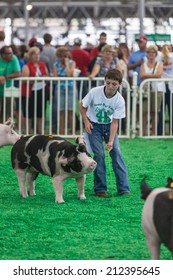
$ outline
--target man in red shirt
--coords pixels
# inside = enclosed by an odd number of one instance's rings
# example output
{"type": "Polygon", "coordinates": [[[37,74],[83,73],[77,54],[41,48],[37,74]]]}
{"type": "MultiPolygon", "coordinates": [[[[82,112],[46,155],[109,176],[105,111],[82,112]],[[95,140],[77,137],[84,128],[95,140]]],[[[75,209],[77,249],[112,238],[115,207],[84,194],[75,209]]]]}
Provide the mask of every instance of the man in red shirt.
{"type": "Polygon", "coordinates": [[[90,57],[89,53],[81,48],[81,46],[82,42],[80,38],[79,39],[78,37],[74,39],[74,45],[72,50],[71,51],[72,57],[73,59],[76,63],[76,67],[80,69],[81,71],[81,75],[79,76],[86,76],[87,74],[88,65],[90,61],[90,57]]]}
{"type": "MultiPolygon", "coordinates": [[[[87,76],[89,61],[90,63],[90,57],[89,53],[81,48],[82,40],[78,37],[74,39],[74,45],[72,50],[71,51],[72,58],[76,63],[76,68],[80,69],[81,70],[80,77],[85,77],[87,76]]],[[[82,98],[87,94],[88,90],[88,85],[87,81],[83,81],[82,94],[82,98]]],[[[79,93],[80,85],[80,81],[77,82],[78,93],[79,93]]]]}

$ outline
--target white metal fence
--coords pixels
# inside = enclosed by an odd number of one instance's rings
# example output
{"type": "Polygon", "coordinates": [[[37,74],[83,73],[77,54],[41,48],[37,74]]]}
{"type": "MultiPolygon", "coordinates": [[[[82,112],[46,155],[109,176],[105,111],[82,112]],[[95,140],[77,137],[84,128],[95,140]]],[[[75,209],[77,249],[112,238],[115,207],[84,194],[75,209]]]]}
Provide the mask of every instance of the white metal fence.
{"type": "MultiPolygon", "coordinates": [[[[26,106],[28,105],[29,95],[29,85],[31,82],[37,84],[41,82],[48,83],[47,87],[43,89],[42,107],[41,130],[39,133],[44,134],[54,134],[69,138],[73,138],[83,134],[84,129],[82,119],[79,113],[78,105],[84,95],[92,87],[104,82],[104,78],[97,78],[91,79],[82,77],[74,78],[61,77],[55,78],[40,77],[38,78],[22,78],[12,80],[13,84],[10,88],[4,88],[4,98],[3,121],[5,121],[9,115],[10,116],[16,119],[16,129],[22,134],[38,134],[37,103],[37,92],[35,91],[34,109],[33,107],[34,115],[32,122],[32,131],[29,130],[29,113],[27,109],[26,114],[26,118],[23,118],[22,109],[22,97],[21,99],[22,82],[26,82],[27,91],[26,106]],[[60,109],[63,96],[60,94],[61,90],[60,83],[64,81],[64,110],[60,109]],[[69,95],[71,94],[72,99],[72,110],[68,110],[69,95]],[[69,81],[73,81],[73,88],[71,93],[69,91],[68,85],[69,81]],[[70,127],[69,119],[70,113],[72,122],[70,127]],[[18,88],[15,87],[16,80],[18,81],[18,88]],[[15,105],[15,104],[17,104],[17,110],[15,105]],[[64,117],[62,120],[62,113],[64,117]]],[[[172,97],[173,89],[173,79],[148,79],[142,82],[139,88],[137,86],[137,73],[134,72],[132,86],[124,79],[120,91],[124,98],[126,103],[126,118],[119,121],[119,126],[118,133],[120,138],[140,137],[157,138],[173,138],[173,101],[172,97]]]]}
{"type": "MultiPolygon", "coordinates": [[[[97,78],[91,79],[83,77],[74,78],[60,77],[55,78],[51,77],[36,77],[32,78],[19,78],[12,81],[13,85],[9,88],[4,87],[4,98],[3,121],[4,121],[10,116],[16,119],[16,127],[20,134],[38,134],[37,102],[37,91],[35,91],[34,102],[34,116],[32,122],[32,131],[29,130],[29,111],[26,109],[26,118],[23,118],[22,109],[22,98],[21,94],[22,90],[22,83],[26,82],[26,105],[28,108],[29,92],[29,84],[34,82],[37,88],[37,83],[43,82],[47,84],[47,87],[44,87],[42,93],[42,107],[41,130],[41,134],[54,134],[69,138],[73,138],[83,134],[84,129],[82,119],[79,113],[78,105],[85,93],[92,87],[104,82],[104,78],[97,78]],[[61,105],[62,99],[60,83],[64,81],[65,85],[65,94],[64,99],[65,105],[65,109],[61,111],[61,105]],[[72,94],[72,101],[73,105],[72,112],[68,109],[69,95],[72,94]],[[68,83],[73,80],[73,93],[69,93],[68,83]],[[72,113],[72,122],[71,129],[69,129],[69,114],[72,113]],[[14,86],[17,80],[18,82],[18,88],[14,86]],[[64,115],[64,119],[62,119],[61,113],[62,111],[64,115]],[[17,109],[15,108],[17,103],[17,109]],[[61,130],[64,130],[62,134],[61,130]]],[[[125,99],[126,103],[126,118],[119,121],[119,128],[118,132],[120,137],[125,138],[130,138],[131,132],[131,96],[130,98],[131,91],[129,83],[124,79],[120,91],[125,99]]]]}
{"type": "Polygon", "coordinates": [[[139,130],[135,133],[141,137],[157,138],[159,137],[166,138],[173,138],[173,98],[172,100],[173,94],[173,79],[161,79],[150,79],[144,80],[141,84],[139,88],[139,98],[136,103],[139,108],[139,114],[137,117],[136,122],[139,126],[139,130]]]}

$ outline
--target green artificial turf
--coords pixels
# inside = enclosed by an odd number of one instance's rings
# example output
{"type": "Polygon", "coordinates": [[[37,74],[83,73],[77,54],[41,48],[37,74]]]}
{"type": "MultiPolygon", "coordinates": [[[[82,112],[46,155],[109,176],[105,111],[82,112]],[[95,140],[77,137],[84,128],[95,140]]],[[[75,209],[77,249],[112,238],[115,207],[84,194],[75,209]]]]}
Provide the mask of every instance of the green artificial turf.
{"type": "MultiPolygon", "coordinates": [[[[169,139],[167,140],[154,140],[133,139],[129,140],[120,140],[121,150],[129,172],[129,180],[132,194],[120,197],[116,196],[116,192],[114,175],[111,168],[110,159],[106,152],[108,192],[113,197],[109,198],[101,198],[93,196],[93,174],[88,174],[85,186],[86,201],[81,201],[77,199],[77,191],[75,182],[72,178],[64,182],[64,204],[56,204],[51,178],[45,176],[39,175],[36,181],[36,196],[24,199],[20,197],[17,179],[11,165],[10,155],[11,147],[4,147],[0,149],[0,202],[1,208],[0,231],[0,260],[29,260],[33,259],[38,260],[105,260],[109,259],[118,260],[145,260],[150,258],[145,239],[141,226],[141,213],[144,201],[140,199],[140,181],[146,174],[148,182],[152,188],[165,186],[167,177],[173,176],[173,141],[169,139]]],[[[162,245],[161,250],[161,259],[171,260],[171,254],[166,247],[162,245]]]]}

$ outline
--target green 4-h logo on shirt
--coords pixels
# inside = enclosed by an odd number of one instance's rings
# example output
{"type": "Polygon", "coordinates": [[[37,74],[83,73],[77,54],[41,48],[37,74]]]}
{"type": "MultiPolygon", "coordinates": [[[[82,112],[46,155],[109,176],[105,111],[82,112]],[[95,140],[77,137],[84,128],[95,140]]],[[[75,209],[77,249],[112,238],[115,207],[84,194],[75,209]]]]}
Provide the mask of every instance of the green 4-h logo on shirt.
{"type": "Polygon", "coordinates": [[[111,120],[109,116],[108,117],[108,112],[104,110],[99,110],[96,115],[97,118],[99,123],[110,123],[111,120]]]}

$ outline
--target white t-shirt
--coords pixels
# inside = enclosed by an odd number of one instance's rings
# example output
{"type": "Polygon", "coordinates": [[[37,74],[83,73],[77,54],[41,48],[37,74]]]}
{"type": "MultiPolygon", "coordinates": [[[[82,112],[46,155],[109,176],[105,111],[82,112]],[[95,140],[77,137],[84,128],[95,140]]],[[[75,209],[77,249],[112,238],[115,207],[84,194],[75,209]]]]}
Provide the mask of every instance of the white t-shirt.
{"type": "MultiPolygon", "coordinates": [[[[167,65],[164,65],[163,68],[162,78],[166,78],[170,79],[171,78],[172,80],[173,74],[173,63],[171,60],[171,64],[167,65]]],[[[171,81],[168,82],[168,87],[171,93],[173,93],[173,82],[171,81]]],[[[165,90],[166,92],[166,89],[165,90]]]]}
{"type": "Polygon", "coordinates": [[[121,94],[117,91],[115,95],[111,98],[107,98],[104,92],[104,90],[105,86],[101,86],[93,88],[89,91],[89,92],[82,100],[82,104],[84,108],[88,108],[86,113],[89,120],[96,123],[105,124],[111,123],[113,118],[116,119],[120,119],[125,117],[125,103],[124,99],[121,94]]]}
{"type": "MultiPolygon", "coordinates": [[[[159,51],[157,58],[156,56],[156,61],[163,62],[163,54],[160,52],[159,51]]],[[[173,62],[173,52],[170,52],[169,55],[169,61],[172,62],[173,62]]]]}
{"type": "MultiPolygon", "coordinates": [[[[167,65],[163,65],[163,69],[162,78],[169,78],[167,79],[171,78],[172,80],[173,74],[173,54],[171,51],[169,54],[169,62],[172,64],[167,65]]],[[[168,83],[168,87],[172,94],[173,92],[173,82],[169,81],[168,83]]],[[[163,55],[161,52],[160,59],[159,61],[163,61],[163,55]]],[[[164,88],[164,92],[166,92],[166,88],[164,88]]]]}

